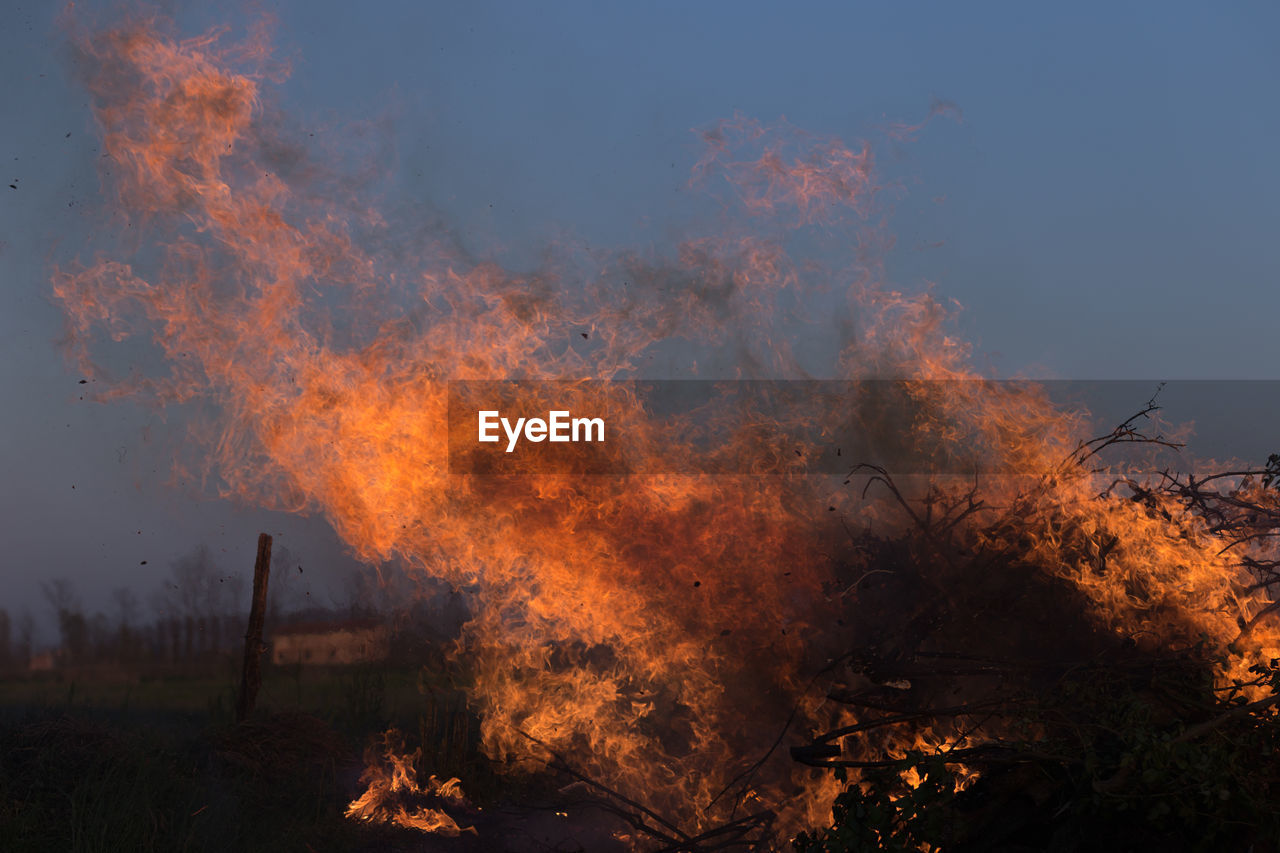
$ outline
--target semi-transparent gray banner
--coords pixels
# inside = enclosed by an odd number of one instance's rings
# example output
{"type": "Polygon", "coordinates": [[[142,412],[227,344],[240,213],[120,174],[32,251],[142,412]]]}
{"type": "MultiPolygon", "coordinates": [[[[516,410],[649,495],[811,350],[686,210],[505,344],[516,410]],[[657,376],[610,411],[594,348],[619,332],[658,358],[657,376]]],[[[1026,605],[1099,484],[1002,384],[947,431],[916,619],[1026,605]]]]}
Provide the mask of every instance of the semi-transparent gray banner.
{"type": "Polygon", "coordinates": [[[1185,468],[1192,454],[1199,459],[1263,461],[1280,447],[1280,381],[1242,380],[1003,380],[717,381],[713,380],[511,381],[450,381],[449,386],[449,466],[452,474],[556,473],[576,475],[677,474],[847,474],[858,464],[878,465],[895,474],[1017,473],[1008,467],[1019,455],[1007,452],[1017,442],[1083,441],[1107,434],[1152,402],[1161,409],[1138,418],[1130,426],[1147,435],[1190,442],[1184,451],[1144,443],[1113,447],[1108,461],[1134,460],[1154,468],[1185,468]]]}

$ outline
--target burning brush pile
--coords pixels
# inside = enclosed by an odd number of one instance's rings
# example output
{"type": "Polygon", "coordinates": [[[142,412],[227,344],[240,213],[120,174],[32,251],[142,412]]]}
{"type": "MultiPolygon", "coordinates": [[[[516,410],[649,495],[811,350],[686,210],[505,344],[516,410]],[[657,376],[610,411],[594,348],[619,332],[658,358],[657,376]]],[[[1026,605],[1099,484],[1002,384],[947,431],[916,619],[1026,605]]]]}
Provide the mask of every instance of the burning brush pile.
{"type": "MultiPolygon", "coordinates": [[[[264,90],[283,75],[260,31],[233,45],[219,33],[182,40],[158,20],[75,33],[121,224],[89,258],[63,264],[54,277],[76,363],[113,397],[182,408],[206,482],[226,496],[276,510],[323,514],[360,559],[446,580],[468,595],[472,617],[458,642],[486,756],[506,774],[552,773],[620,818],[614,838],[638,850],[783,849],[804,829],[801,850],[1168,848],[1215,842],[1246,844],[1273,836],[1275,624],[1273,538],[1280,515],[1272,467],[1199,479],[1171,473],[1140,478],[1108,457],[1118,447],[1168,443],[1143,433],[1154,406],[1099,440],[1082,441],[1083,414],[1056,407],[1036,385],[982,381],[931,295],[903,295],[883,285],[878,262],[885,213],[871,151],[740,118],[709,128],[694,178],[740,218],[665,250],[608,253],[559,246],[540,269],[516,273],[462,251],[445,228],[389,221],[301,141],[295,126],[265,106],[264,90]],[[839,477],[810,466],[820,449],[794,440],[826,433],[805,413],[734,412],[709,473],[676,421],[656,419],[629,382],[658,379],[649,363],[702,365],[701,378],[896,380],[910,414],[876,421],[902,452],[976,452],[979,466],[968,474],[907,475],[843,455],[839,477]],[[450,469],[450,381],[517,380],[508,391],[531,411],[549,408],[532,389],[555,383],[554,408],[607,414],[627,435],[594,451],[628,475],[570,475],[519,463],[499,476],[450,469]],[[800,349],[821,339],[833,342],[825,356],[800,349]]],[[[351,805],[350,816],[457,834],[461,794],[388,740],[371,754],[368,792],[351,805]]]]}
{"type": "Polygon", "coordinates": [[[801,836],[799,850],[1265,849],[1280,833],[1275,817],[1280,665],[1268,616],[1278,607],[1261,593],[1278,581],[1272,544],[1280,511],[1275,455],[1264,468],[1198,478],[1164,473],[1141,482],[1097,468],[1098,457],[1119,443],[1164,443],[1135,429],[1134,422],[1153,412],[1150,406],[1110,434],[1082,444],[1056,467],[1011,491],[930,485],[915,501],[883,470],[870,477],[898,503],[906,529],[894,536],[859,536],[867,570],[850,587],[848,652],[832,666],[828,699],[847,708],[841,723],[790,750],[798,762],[832,769],[854,783],[837,801],[835,829],[801,836]]]}

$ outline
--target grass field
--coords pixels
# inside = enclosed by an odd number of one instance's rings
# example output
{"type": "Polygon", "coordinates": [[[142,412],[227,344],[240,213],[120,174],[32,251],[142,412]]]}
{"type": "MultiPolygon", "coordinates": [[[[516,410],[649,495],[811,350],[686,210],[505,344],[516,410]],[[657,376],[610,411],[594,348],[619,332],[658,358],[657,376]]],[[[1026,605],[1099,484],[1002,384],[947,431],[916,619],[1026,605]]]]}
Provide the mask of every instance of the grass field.
{"type": "Polygon", "coordinates": [[[7,851],[355,851],[431,849],[421,835],[344,819],[345,806],[361,791],[362,752],[377,735],[393,725],[406,733],[408,742],[422,746],[427,772],[470,777],[473,799],[495,796],[499,790],[476,748],[475,730],[458,689],[413,669],[364,666],[338,669],[268,668],[253,719],[239,726],[232,721],[236,686],[229,671],[225,676],[112,678],[49,676],[0,682],[0,849],[7,851]]]}
{"type": "MultiPolygon", "coordinates": [[[[14,707],[114,711],[133,710],[206,713],[216,720],[223,714],[230,719],[238,686],[238,672],[231,668],[225,675],[156,675],[125,678],[95,678],[92,673],[80,675],[64,674],[0,681],[0,710],[14,707]]],[[[392,718],[418,713],[422,707],[421,672],[411,668],[365,667],[337,668],[270,667],[264,673],[256,707],[264,712],[303,711],[329,718],[346,713],[378,711],[392,718]]],[[[443,682],[435,681],[429,686],[447,690],[443,682]]]]}

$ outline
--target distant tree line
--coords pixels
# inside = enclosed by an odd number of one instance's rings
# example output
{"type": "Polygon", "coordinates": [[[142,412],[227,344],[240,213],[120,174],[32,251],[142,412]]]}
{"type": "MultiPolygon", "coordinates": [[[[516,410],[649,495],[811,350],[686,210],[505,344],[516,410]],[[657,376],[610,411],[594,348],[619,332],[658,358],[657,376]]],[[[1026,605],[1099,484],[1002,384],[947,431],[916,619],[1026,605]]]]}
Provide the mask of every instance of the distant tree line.
{"type": "MultiPolygon", "coordinates": [[[[249,605],[248,572],[224,572],[208,546],[201,545],[171,562],[168,576],[148,596],[146,609],[133,589],[121,587],[112,591],[109,610],[86,611],[72,581],[61,577],[43,583],[41,589],[58,633],[58,645],[42,663],[57,668],[115,665],[131,669],[149,665],[178,669],[203,669],[233,659],[241,652],[249,605]]],[[[268,630],[298,620],[325,622],[353,618],[386,617],[392,625],[396,656],[412,660],[428,648],[436,649],[455,632],[466,616],[459,597],[395,569],[354,573],[347,583],[345,601],[317,602],[302,582],[303,570],[286,547],[277,547],[272,562],[267,615],[268,630]]],[[[36,654],[34,618],[25,610],[14,621],[6,610],[0,608],[0,673],[28,671],[36,654]]]]}
{"type": "Polygon", "coordinates": [[[15,622],[7,610],[0,608],[0,672],[7,672],[20,668],[26,668],[33,650],[34,620],[30,612],[24,610],[15,622]]]}

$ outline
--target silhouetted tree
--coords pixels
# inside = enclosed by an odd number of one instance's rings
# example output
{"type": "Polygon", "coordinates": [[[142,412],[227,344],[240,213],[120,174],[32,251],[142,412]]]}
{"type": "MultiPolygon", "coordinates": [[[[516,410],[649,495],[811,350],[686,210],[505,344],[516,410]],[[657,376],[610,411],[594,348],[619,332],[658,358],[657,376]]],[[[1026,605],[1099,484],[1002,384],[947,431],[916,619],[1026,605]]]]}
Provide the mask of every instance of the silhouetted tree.
{"type": "Polygon", "coordinates": [[[112,659],[115,655],[115,634],[106,615],[98,611],[91,616],[87,618],[88,641],[85,649],[85,660],[103,661],[112,659]]]}
{"type": "Polygon", "coordinates": [[[29,610],[24,608],[17,622],[16,639],[13,652],[16,663],[20,668],[26,668],[29,664],[33,646],[34,630],[34,620],[29,610]]]}
{"type": "Polygon", "coordinates": [[[5,610],[0,608],[0,671],[8,672],[14,668],[14,663],[12,651],[11,627],[9,613],[5,610]]]}
{"type": "Polygon", "coordinates": [[[88,659],[90,641],[88,621],[82,612],[79,600],[70,581],[64,578],[58,578],[41,585],[42,591],[54,613],[58,625],[61,642],[61,657],[65,663],[82,663],[88,659]]]}
{"type": "Polygon", "coordinates": [[[300,581],[300,565],[286,546],[277,546],[273,548],[267,606],[267,624],[278,621],[286,615],[303,609],[308,606],[305,583],[300,581]]]}
{"type": "Polygon", "coordinates": [[[141,640],[137,627],[139,606],[136,594],[128,587],[118,587],[113,591],[112,596],[116,610],[115,645],[115,656],[117,660],[127,663],[134,663],[140,660],[142,656],[141,640]]]}

